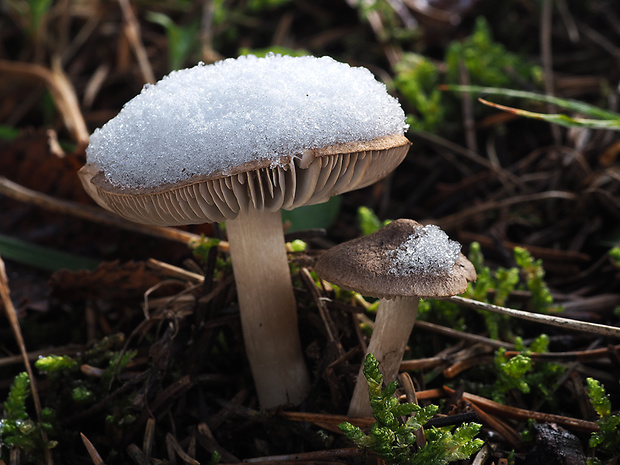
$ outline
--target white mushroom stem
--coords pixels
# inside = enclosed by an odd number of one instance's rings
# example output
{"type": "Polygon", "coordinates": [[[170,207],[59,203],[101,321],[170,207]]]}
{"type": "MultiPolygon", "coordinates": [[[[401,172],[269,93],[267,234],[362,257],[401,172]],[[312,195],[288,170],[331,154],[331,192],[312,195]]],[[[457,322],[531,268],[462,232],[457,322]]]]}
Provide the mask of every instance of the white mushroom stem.
{"type": "Polygon", "coordinates": [[[239,303],[245,345],[261,407],[270,408],[286,404],[299,404],[305,397],[309,389],[310,381],[301,346],[297,317],[297,311],[289,268],[280,211],[273,212],[251,210],[246,214],[240,214],[235,220],[226,220],[226,225],[239,303]]]}
{"type": "MultiPolygon", "coordinates": [[[[386,382],[390,382],[396,379],[405,349],[417,317],[419,299],[415,297],[404,297],[391,300],[381,299],[377,312],[373,332],[368,346],[367,353],[372,353],[379,363],[379,367],[386,382]]],[[[369,401],[367,384],[361,368],[360,369],[348,413],[349,417],[366,417],[373,416],[369,401]]]]}

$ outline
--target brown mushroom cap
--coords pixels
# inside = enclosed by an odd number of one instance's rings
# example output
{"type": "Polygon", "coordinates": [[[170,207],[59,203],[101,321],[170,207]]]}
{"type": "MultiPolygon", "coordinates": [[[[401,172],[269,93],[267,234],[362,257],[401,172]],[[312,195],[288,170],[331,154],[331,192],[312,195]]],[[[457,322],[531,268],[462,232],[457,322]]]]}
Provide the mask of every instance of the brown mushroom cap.
{"type": "Polygon", "coordinates": [[[403,160],[411,143],[403,135],[392,135],[363,142],[350,142],[306,151],[301,157],[290,156],[281,166],[272,167],[274,161],[268,160],[242,165],[229,173],[217,173],[196,177],[180,183],[142,189],[122,188],[109,183],[97,165],[91,164],[84,166],[79,173],[84,188],[101,206],[127,219],[141,223],[159,225],[170,225],[197,224],[222,221],[235,218],[239,213],[252,209],[274,211],[325,202],[332,196],[371,185],[393,171],[403,160]]]}
{"type": "Polygon", "coordinates": [[[333,247],[327,251],[317,260],[314,269],[320,277],[347,290],[353,290],[369,297],[392,299],[400,297],[443,297],[461,294],[467,289],[467,282],[476,280],[476,273],[470,261],[461,253],[458,257],[450,273],[439,275],[431,273],[411,275],[400,275],[392,272],[393,264],[389,258],[389,251],[397,249],[410,238],[421,225],[413,220],[400,219],[392,222],[372,234],[351,240],[333,247]]]}

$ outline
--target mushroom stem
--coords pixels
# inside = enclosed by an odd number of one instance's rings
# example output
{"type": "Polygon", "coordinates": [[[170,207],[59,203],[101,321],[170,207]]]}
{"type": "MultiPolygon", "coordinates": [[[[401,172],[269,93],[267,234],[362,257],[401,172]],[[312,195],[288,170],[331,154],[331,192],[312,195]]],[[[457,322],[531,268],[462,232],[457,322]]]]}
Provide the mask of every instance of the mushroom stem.
{"type": "Polygon", "coordinates": [[[300,404],[309,390],[310,381],[301,346],[297,317],[297,310],[289,268],[280,212],[259,211],[251,209],[246,213],[241,213],[236,219],[226,221],[226,225],[236,285],[245,345],[261,407],[270,408],[286,404],[300,404]]]}
{"type": "MultiPolygon", "coordinates": [[[[377,312],[373,332],[368,346],[367,353],[372,353],[379,363],[385,381],[390,382],[395,379],[408,341],[417,317],[419,299],[415,297],[401,297],[393,300],[381,299],[377,312]]],[[[364,417],[373,416],[369,401],[367,384],[361,368],[360,369],[348,413],[349,417],[364,417]]]]}

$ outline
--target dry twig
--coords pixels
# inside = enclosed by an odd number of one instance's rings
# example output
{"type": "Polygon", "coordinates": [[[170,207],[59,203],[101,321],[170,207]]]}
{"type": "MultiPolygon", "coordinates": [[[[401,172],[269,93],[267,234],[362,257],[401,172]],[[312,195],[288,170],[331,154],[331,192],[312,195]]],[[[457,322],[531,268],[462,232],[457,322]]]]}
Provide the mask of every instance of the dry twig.
{"type": "Polygon", "coordinates": [[[102,458],[95,447],[89,439],[82,433],[80,433],[81,438],[85,446],[94,465],[105,465],[105,464],[102,458]]]}
{"type": "Polygon", "coordinates": [[[476,218],[479,214],[494,210],[498,210],[512,205],[530,203],[536,201],[555,199],[559,199],[575,201],[580,201],[580,195],[570,192],[554,190],[538,193],[515,196],[501,200],[491,201],[465,209],[457,213],[434,220],[427,220],[422,223],[432,222],[438,225],[444,229],[451,229],[463,224],[476,218]]]}
{"type": "MultiPolygon", "coordinates": [[[[558,415],[507,406],[479,396],[465,392],[461,395],[463,399],[475,405],[486,412],[505,418],[510,418],[525,421],[523,420],[533,419],[540,422],[550,422],[559,424],[578,431],[587,432],[594,432],[599,430],[599,426],[594,422],[558,415]]],[[[444,386],[444,390],[449,394],[452,394],[456,391],[444,386]]]]}
{"type": "Polygon", "coordinates": [[[54,59],[51,70],[41,65],[30,63],[13,62],[0,60],[0,75],[18,80],[33,80],[44,84],[49,90],[57,106],[66,127],[82,150],[88,145],[89,133],[81,111],[79,103],[73,86],[62,70],[59,59],[54,59]]]}
{"type": "Polygon", "coordinates": [[[156,79],[143,43],[141,38],[140,29],[140,25],[134,13],[128,0],[118,0],[125,20],[125,32],[138,61],[138,63],[143,79],[145,83],[155,83],[156,79]]]}
{"type": "MultiPolygon", "coordinates": [[[[16,200],[34,205],[57,213],[70,215],[93,222],[151,236],[185,244],[202,239],[199,235],[171,227],[152,226],[135,223],[125,220],[100,208],[59,199],[27,188],[11,181],[4,177],[0,176],[0,193],[16,200]]],[[[224,252],[228,251],[228,242],[222,240],[218,245],[218,249],[224,252]]]]}
{"type": "MultiPolygon", "coordinates": [[[[18,319],[16,310],[11,300],[8,279],[6,274],[4,262],[0,256],[0,298],[11,326],[14,336],[19,348],[24,365],[30,381],[30,388],[37,418],[40,424],[42,421],[41,412],[42,408],[36,381],[28,355],[20,325],[18,319]]],[[[45,460],[48,465],[53,463],[50,450],[45,446],[45,460]]],[[[47,445],[48,441],[46,430],[41,429],[41,433],[43,444],[47,445]]]]}
{"type": "Polygon", "coordinates": [[[551,315],[535,313],[503,307],[458,296],[454,296],[445,299],[468,307],[508,315],[513,317],[568,329],[597,334],[605,336],[620,337],[620,328],[607,325],[569,319],[551,315]]]}
{"type": "Polygon", "coordinates": [[[269,463],[294,463],[299,464],[304,463],[316,463],[320,460],[322,464],[324,460],[332,458],[358,456],[362,455],[363,453],[359,448],[345,448],[340,449],[323,450],[310,452],[261,457],[247,459],[242,463],[256,463],[265,465],[269,463]]]}

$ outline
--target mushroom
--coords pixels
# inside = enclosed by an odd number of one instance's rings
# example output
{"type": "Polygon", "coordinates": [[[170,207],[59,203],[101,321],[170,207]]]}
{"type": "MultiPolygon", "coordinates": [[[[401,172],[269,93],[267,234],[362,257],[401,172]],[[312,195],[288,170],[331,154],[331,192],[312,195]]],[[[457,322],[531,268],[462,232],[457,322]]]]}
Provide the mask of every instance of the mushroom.
{"type": "Polygon", "coordinates": [[[93,133],[87,152],[87,163],[79,173],[85,190],[103,207],[131,221],[156,225],[182,225],[225,221],[236,284],[244,341],[260,404],[264,408],[300,403],[308,392],[310,380],[300,342],[295,301],[283,233],[280,210],[324,202],[332,196],[369,185],[388,175],[404,158],[411,143],[402,135],[407,127],[401,107],[367,69],[349,67],[330,58],[271,56],[264,58],[248,56],[174,72],[127,103],[117,116],[93,133]]]}
{"type": "MultiPolygon", "coordinates": [[[[366,296],[380,299],[372,335],[367,350],[379,361],[384,378],[389,381],[395,378],[417,316],[419,298],[447,297],[465,292],[469,281],[477,279],[474,267],[460,251],[461,247],[456,241],[449,240],[447,235],[436,225],[423,226],[413,220],[399,219],[388,224],[372,234],[351,240],[333,247],[322,254],[317,261],[314,268],[318,276],[346,290],[356,291],[366,296]]],[[[360,368],[349,410],[349,416],[372,416],[368,396],[367,386],[360,368]]]]}

